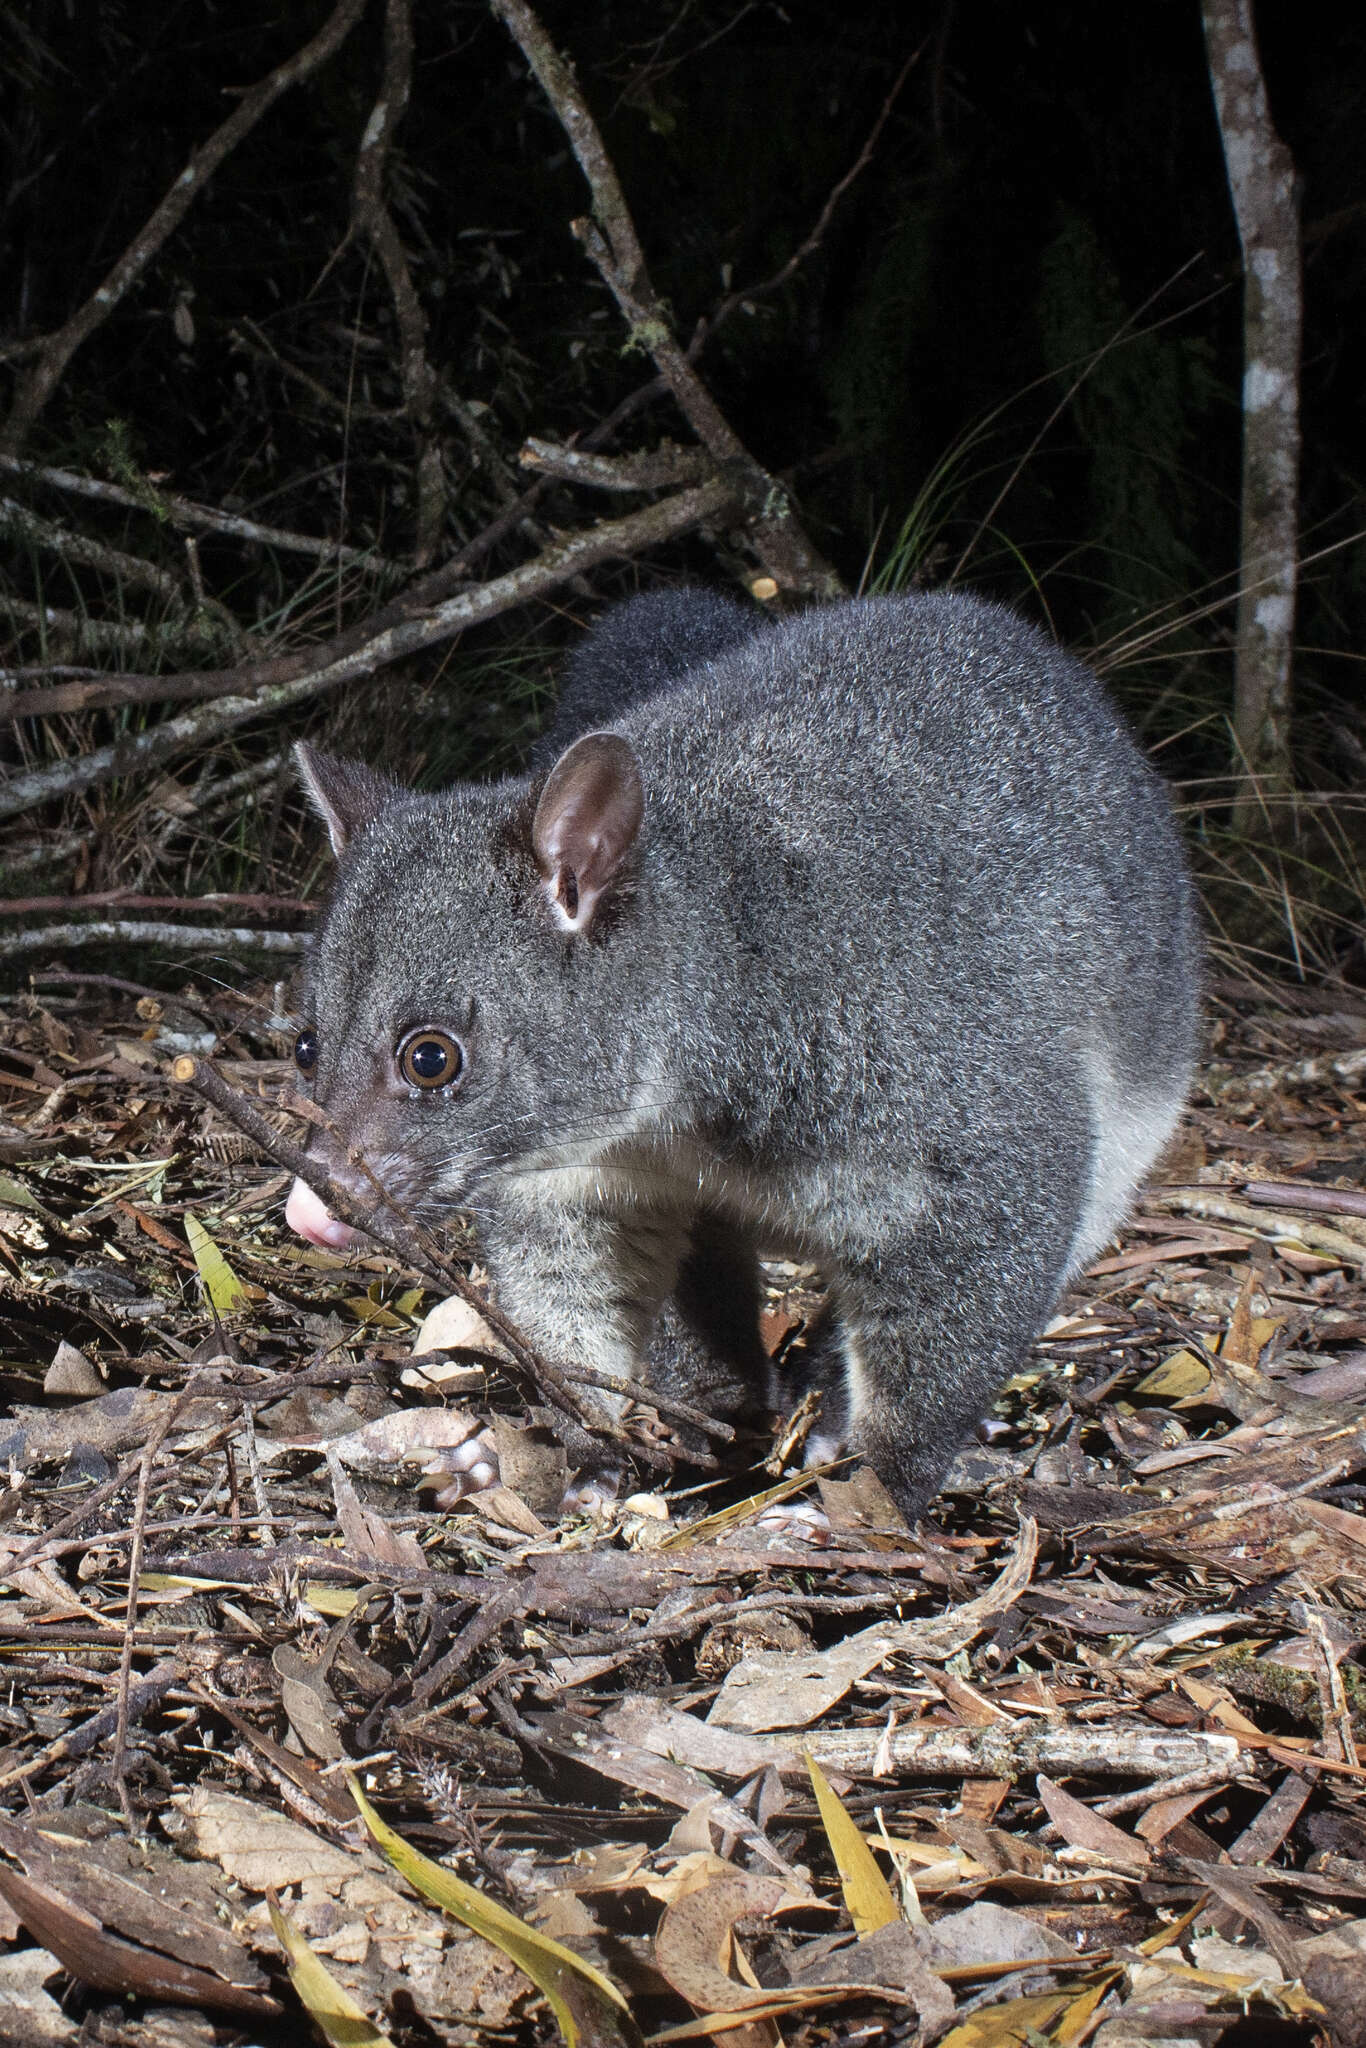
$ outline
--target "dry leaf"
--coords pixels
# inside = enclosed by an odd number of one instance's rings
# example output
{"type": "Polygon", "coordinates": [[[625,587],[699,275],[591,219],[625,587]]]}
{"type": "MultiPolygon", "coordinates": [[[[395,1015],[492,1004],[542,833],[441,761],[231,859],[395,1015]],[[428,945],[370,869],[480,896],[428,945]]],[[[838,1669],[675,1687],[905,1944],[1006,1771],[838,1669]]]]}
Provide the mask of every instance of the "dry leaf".
{"type": "Polygon", "coordinates": [[[856,1932],[860,1937],[902,1918],[896,1903],[869,1846],[817,1763],[807,1754],[805,1760],[824,1827],[839,1874],[844,1902],[856,1932]]]}

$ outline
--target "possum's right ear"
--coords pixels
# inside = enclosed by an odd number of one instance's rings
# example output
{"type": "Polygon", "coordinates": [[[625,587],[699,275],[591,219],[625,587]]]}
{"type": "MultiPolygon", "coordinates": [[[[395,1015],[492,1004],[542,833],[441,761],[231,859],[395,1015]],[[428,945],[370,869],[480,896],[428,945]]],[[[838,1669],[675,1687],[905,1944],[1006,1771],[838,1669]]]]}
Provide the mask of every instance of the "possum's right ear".
{"type": "Polygon", "coordinates": [[[403,792],[398,784],[362,763],[340,759],[317,750],[305,742],[297,742],[293,752],[308,797],[326,825],[334,855],[339,859],[349,843],[370,825],[403,792]]]}

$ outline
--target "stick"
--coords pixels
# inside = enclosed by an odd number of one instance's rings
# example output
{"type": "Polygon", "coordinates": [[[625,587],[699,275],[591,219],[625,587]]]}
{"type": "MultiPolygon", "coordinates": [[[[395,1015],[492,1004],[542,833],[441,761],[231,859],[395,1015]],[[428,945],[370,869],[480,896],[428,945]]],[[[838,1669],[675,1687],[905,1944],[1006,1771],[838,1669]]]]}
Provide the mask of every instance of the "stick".
{"type": "Polygon", "coordinates": [[[270,929],[189,926],[149,921],[104,919],[84,923],[48,926],[0,936],[0,958],[41,950],[60,954],[71,949],[95,945],[158,946],[179,954],[249,953],[256,952],[290,955],[301,952],[307,934],[270,929]]]}
{"type": "Polygon", "coordinates": [[[845,595],[840,577],[811,544],[781,483],[766,471],[740,440],[679,344],[649,277],[635,227],[613,164],[575,76],[527,0],[490,0],[491,7],[519,46],[561,125],[592,193],[592,218],[573,222],[571,228],[606,282],[629,326],[632,340],[649,351],[686,419],[714,460],[730,477],[746,509],[746,531],[758,557],[782,590],[822,600],[845,595]]]}
{"type": "Polygon", "coordinates": [[[384,175],[392,139],[407,109],[411,85],[413,37],[409,0],[388,0],[385,16],[384,67],[379,96],[366,124],[359,147],[353,189],[353,216],[376,250],[389,286],[398,334],[398,366],[404,410],[417,439],[415,565],[425,567],[436,550],[445,520],[445,490],[439,441],[432,429],[437,378],[427,355],[427,320],[412,279],[406,251],[384,197],[384,175]]]}

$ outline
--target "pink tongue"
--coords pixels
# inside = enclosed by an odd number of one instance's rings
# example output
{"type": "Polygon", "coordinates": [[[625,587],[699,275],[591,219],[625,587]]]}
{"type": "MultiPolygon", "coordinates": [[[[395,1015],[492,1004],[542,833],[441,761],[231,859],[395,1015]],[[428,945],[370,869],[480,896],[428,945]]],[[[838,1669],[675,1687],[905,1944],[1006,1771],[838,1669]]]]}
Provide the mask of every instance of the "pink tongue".
{"type": "Polygon", "coordinates": [[[285,1221],[295,1233],[320,1248],[339,1250],[349,1245],[357,1234],[351,1227],[333,1217],[317,1196],[302,1180],[295,1179],[285,1208],[285,1221]]]}

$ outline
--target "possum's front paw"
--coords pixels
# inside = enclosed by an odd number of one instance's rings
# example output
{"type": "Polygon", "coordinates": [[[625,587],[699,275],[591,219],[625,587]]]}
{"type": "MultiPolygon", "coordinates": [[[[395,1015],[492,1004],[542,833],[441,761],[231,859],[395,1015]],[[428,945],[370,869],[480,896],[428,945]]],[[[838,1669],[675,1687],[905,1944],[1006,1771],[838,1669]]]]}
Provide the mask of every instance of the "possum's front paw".
{"type": "Polygon", "coordinates": [[[441,1466],[451,1477],[434,1496],[434,1503],[441,1511],[448,1511],[473,1494],[501,1485],[500,1461],[494,1438],[489,1431],[479,1430],[442,1453],[441,1466]]]}

